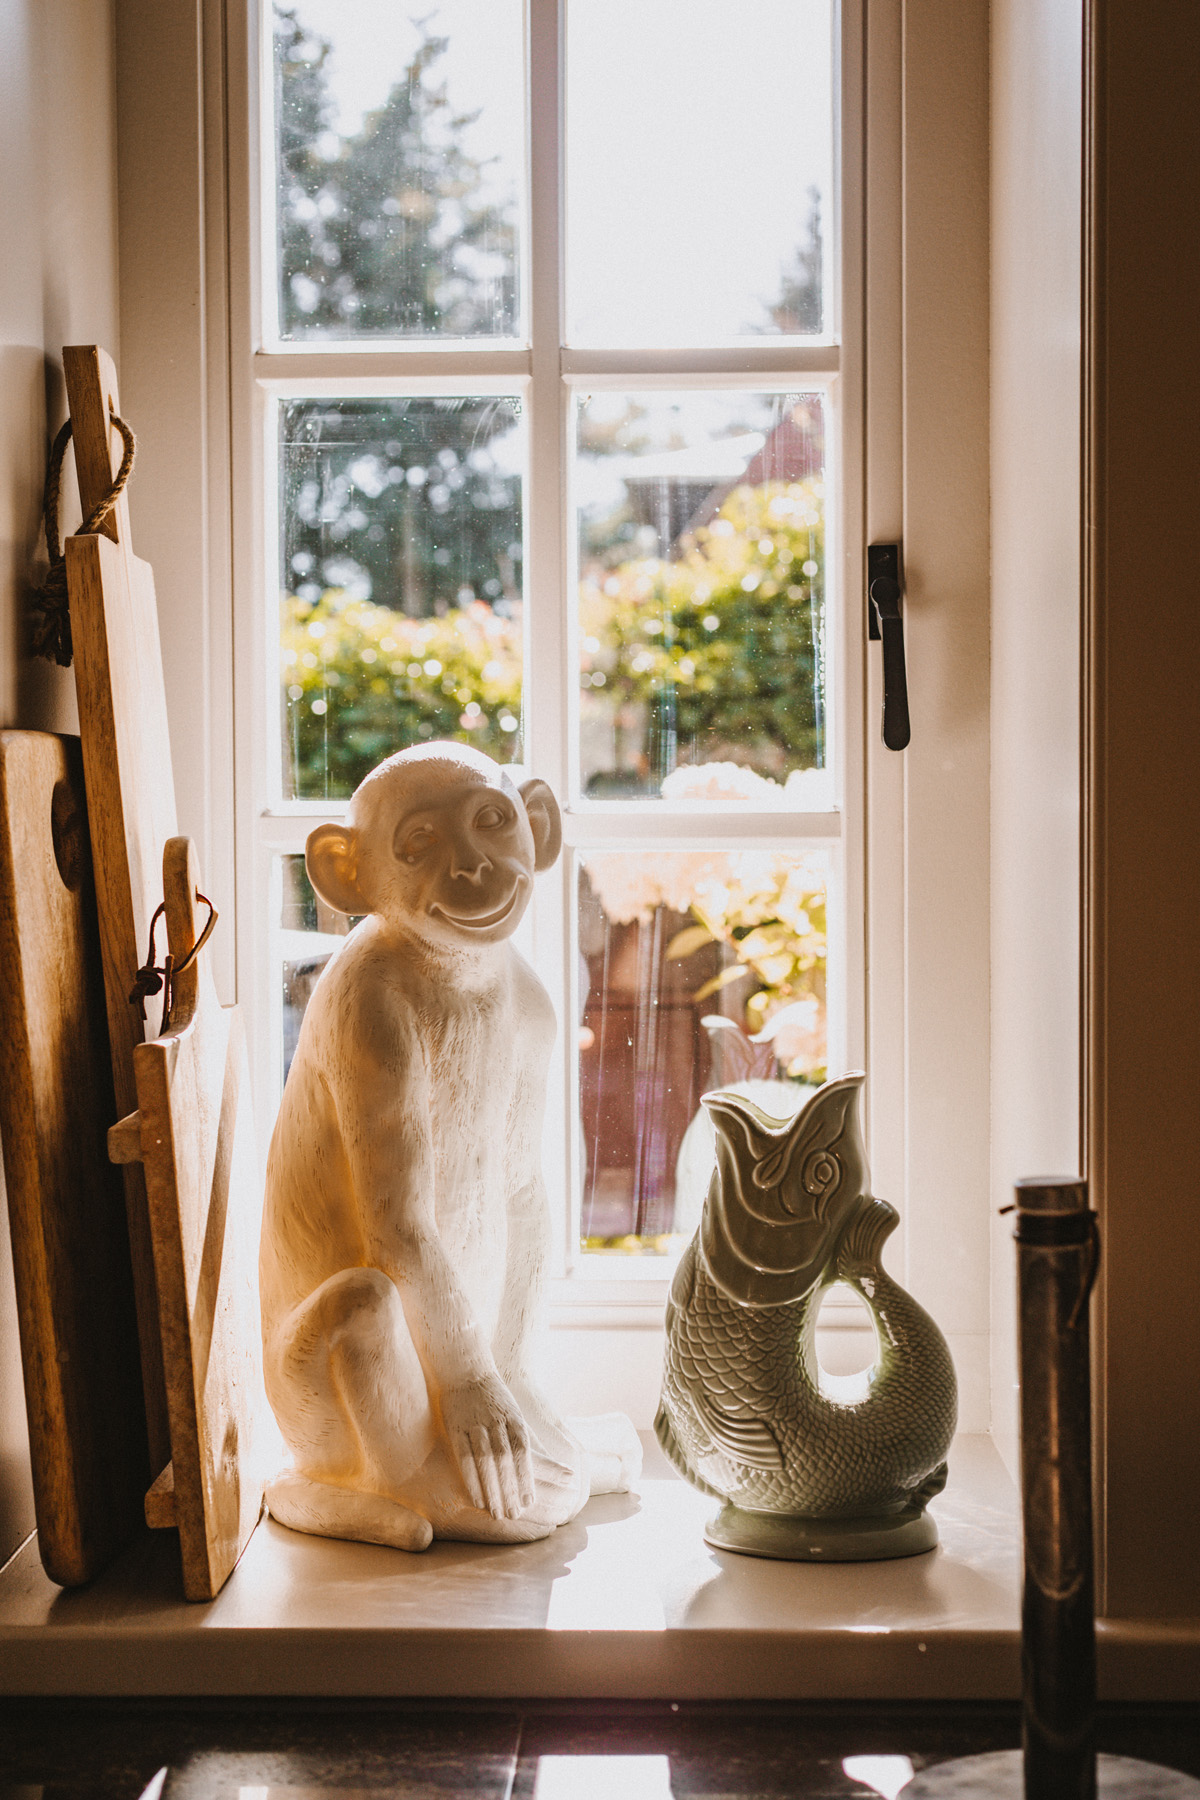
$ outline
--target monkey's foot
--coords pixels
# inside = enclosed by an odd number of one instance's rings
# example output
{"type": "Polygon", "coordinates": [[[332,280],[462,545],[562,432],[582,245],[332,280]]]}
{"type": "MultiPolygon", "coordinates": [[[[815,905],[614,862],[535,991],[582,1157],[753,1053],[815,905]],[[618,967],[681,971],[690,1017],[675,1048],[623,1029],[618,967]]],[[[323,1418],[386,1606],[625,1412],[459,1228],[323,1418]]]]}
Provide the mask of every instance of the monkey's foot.
{"type": "Polygon", "coordinates": [[[413,1552],[426,1550],[433,1538],[433,1528],[427,1520],[403,1505],[376,1494],[347,1489],[316,1481],[290,1469],[268,1483],[265,1502],[272,1517],[291,1529],[310,1534],[379,1544],[413,1552]]]}
{"type": "Polygon", "coordinates": [[[565,1419],[566,1428],[579,1440],[586,1452],[590,1495],[629,1492],[640,1476],[642,1465],[642,1444],[628,1416],[618,1413],[565,1419]]]}

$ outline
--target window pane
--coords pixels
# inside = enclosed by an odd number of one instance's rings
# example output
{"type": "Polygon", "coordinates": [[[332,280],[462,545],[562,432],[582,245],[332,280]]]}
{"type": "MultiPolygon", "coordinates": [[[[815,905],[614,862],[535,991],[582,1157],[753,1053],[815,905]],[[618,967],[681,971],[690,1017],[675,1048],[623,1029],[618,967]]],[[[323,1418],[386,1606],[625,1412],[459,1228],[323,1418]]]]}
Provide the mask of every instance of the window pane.
{"type": "Polygon", "coordinates": [[[519,759],[522,661],[522,468],[524,449],[518,399],[482,397],[285,401],[280,405],[281,637],[285,797],[344,798],[382,758],[415,742],[451,738],[473,743],[503,762],[519,759]]]}
{"type": "Polygon", "coordinates": [[[352,921],[323,904],[310,886],[302,853],[281,856],[282,884],[281,928],[283,1011],[283,1071],[285,1079],[296,1048],[301,1021],[319,974],[348,931],[352,921]]]}
{"type": "Polygon", "coordinates": [[[832,24],[827,0],[569,0],[567,42],[567,265],[568,339],[571,344],[652,347],[706,344],[761,334],[811,335],[829,331],[825,265],[832,182],[832,24]]]}
{"type": "Polygon", "coordinates": [[[580,1096],[583,1153],[582,1240],[584,1249],[663,1250],[696,1227],[712,1164],[712,1135],[698,1098],[718,1085],[747,1093],[773,1116],[788,1117],[826,1075],[826,855],[754,851],[591,852],[580,860],[578,885],[580,1096]]]}
{"type": "Polygon", "coordinates": [[[580,784],[584,795],[698,800],[816,810],[832,804],[826,765],[825,697],[824,422],[821,395],[715,391],[680,393],[604,392],[580,401],[575,474],[580,575],[578,607],[580,784]]]}
{"type": "Polygon", "coordinates": [[[524,66],[522,0],[440,0],[436,9],[408,9],[392,0],[296,0],[274,7],[278,325],[282,339],[514,336],[518,325],[518,216],[524,149],[524,66]]]}

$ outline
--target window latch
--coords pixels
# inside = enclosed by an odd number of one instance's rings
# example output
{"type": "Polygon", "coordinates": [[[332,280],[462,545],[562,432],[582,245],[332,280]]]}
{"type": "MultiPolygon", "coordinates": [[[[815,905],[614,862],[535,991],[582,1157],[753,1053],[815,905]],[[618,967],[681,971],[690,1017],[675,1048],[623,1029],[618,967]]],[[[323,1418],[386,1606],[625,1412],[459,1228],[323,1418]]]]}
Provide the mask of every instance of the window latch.
{"type": "Polygon", "coordinates": [[[901,548],[899,544],[870,544],[867,554],[868,631],[870,639],[882,643],[883,692],[882,740],[885,746],[892,751],[902,751],[910,742],[910,723],[901,604],[902,593],[901,548]]]}

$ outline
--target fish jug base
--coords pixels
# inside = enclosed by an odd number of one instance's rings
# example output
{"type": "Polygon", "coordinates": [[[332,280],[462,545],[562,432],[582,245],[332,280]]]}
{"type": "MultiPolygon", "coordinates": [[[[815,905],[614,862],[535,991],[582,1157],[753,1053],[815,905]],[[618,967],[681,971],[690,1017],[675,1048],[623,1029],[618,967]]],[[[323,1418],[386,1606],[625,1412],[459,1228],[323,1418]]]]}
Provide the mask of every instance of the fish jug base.
{"type": "MultiPolygon", "coordinates": [[[[925,1769],[903,1791],[907,1800],[1002,1800],[1022,1800],[1026,1793],[1022,1752],[1013,1750],[963,1757],[925,1769]]],[[[1124,1757],[1101,1754],[1097,1759],[1097,1790],[1100,1800],[1194,1800],[1200,1800],[1200,1780],[1166,1767],[1124,1757]]]]}
{"type": "Polygon", "coordinates": [[[923,1510],[913,1507],[884,1516],[837,1519],[825,1519],[744,1510],[728,1502],[705,1527],[704,1538],[711,1547],[769,1559],[826,1562],[883,1560],[918,1555],[932,1550],[938,1542],[937,1525],[923,1510]]]}

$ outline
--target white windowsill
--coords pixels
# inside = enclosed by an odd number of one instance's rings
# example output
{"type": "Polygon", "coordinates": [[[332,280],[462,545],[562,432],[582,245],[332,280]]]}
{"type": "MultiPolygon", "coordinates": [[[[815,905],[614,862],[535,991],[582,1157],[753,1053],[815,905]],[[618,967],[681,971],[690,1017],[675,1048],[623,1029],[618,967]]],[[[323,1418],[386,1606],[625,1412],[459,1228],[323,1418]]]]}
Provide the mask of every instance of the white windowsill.
{"type": "Polygon", "coordinates": [[[175,1547],[167,1533],[147,1537],[89,1589],[63,1594],[44,1578],[32,1540],[0,1576],[0,1692],[89,1694],[174,1693],[379,1695],[757,1697],[852,1694],[1011,1694],[1016,1691],[1018,1590],[1014,1491],[995,1451],[986,1439],[959,1439],[951,1488],[935,1505],[943,1543],[932,1555],[886,1564],[823,1566],[775,1563],[710,1551],[700,1533],[715,1504],[677,1479],[651,1440],[639,1495],[594,1499],[579,1520],[541,1543],[509,1549],[437,1543],[423,1557],[300,1536],[266,1520],[216,1603],[192,1607],[179,1600],[175,1547]]]}
{"type": "MultiPolygon", "coordinates": [[[[710,1551],[700,1535],[714,1504],[675,1478],[651,1440],[639,1495],[594,1499],[577,1521],[540,1544],[511,1548],[437,1544],[420,1557],[296,1535],[267,1520],[260,1526],[224,1591],[212,1605],[189,1606],[179,1598],[177,1555],[170,1533],[149,1534],[89,1589],[62,1593],[43,1575],[32,1538],[0,1574],[0,1692],[24,1695],[235,1695],[676,1698],[1015,1698],[1019,1691],[1019,1558],[1016,1493],[989,1438],[959,1437],[952,1452],[950,1485],[933,1505],[942,1541],[930,1555],[888,1563],[817,1566],[771,1562],[710,1551]]],[[[1125,1621],[1100,1624],[1101,1690],[1110,1698],[1193,1699],[1200,1675],[1200,1622],[1125,1621]]]]}

